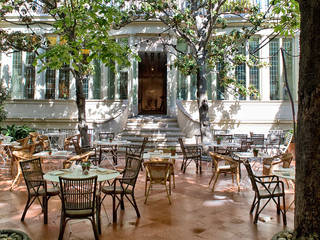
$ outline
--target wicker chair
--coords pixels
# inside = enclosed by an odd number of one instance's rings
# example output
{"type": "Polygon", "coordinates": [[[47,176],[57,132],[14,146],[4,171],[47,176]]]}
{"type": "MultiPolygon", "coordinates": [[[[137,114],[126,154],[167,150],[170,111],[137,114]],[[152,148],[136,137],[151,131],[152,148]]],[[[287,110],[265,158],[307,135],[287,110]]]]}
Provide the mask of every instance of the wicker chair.
{"type": "MultiPolygon", "coordinates": [[[[117,146],[112,146],[106,147],[105,145],[102,149],[101,147],[99,161],[100,163],[102,160],[102,155],[103,153],[108,154],[109,152],[112,156],[114,166],[115,165],[119,164],[117,160],[118,152],[117,146]]],[[[111,132],[100,132],[99,135],[99,140],[102,141],[112,141],[115,137],[115,133],[111,132]]]]}
{"type": "MultiPolygon", "coordinates": [[[[138,218],[140,217],[140,213],[136,202],[134,193],[136,183],[139,173],[141,166],[141,158],[136,157],[128,155],[126,158],[126,165],[123,173],[121,177],[115,179],[110,186],[103,186],[101,190],[104,195],[99,205],[99,210],[103,201],[106,196],[111,196],[113,204],[113,222],[115,223],[117,220],[117,212],[119,205],[123,211],[124,209],[124,198],[125,196],[135,209],[138,218]],[[116,204],[116,200],[120,201],[116,204]],[[128,197],[131,196],[131,199],[128,197]]],[[[99,232],[101,232],[101,225],[99,221],[98,226],[99,232]]],[[[97,212],[100,213],[100,210],[97,212]]]]}
{"type": "Polygon", "coordinates": [[[76,179],[72,178],[67,178],[59,177],[61,193],[62,208],[61,215],[61,222],[60,227],[59,240],[62,240],[66,224],[69,220],[74,219],[88,219],[91,221],[94,233],[95,240],[99,239],[95,218],[96,210],[96,201],[97,193],[96,195],[97,183],[97,175],[92,177],[76,179]]]}
{"type": "MultiPolygon", "coordinates": [[[[80,141],[80,134],[75,134],[77,135],[73,135],[65,138],[64,141],[64,150],[71,150],[71,148],[73,145],[74,147],[73,138],[78,144],[80,141]]],[[[76,150],[74,149],[72,149],[72,150],[76,150]]]]}
{"type": "Polygon", "coordinates": [[[263,176],[256,176],[253,172],[250,164],[248,161],[244,161],[244,164],[247,170],[252,186],[253,191],[255,192],[255,196],[250,210],[251,215],[256,207],[256,210],[254,220],[254,224],[256,224],[258,220],[259,215],[263,210],[268,203],[272,200],[276,204],[277,208],[277,214],[279,215],[281,211],[283,218],[283,224],[286,225],[287,223],[286,218],[285,195],[284,182],[280,181],[278,176],[273,175],[263,176]],[[260,210],[260,199],[267,199],[267,200],[260,210]],[[280,201],[281,197],[283,202],[283,210],[280,206],[280,201]],[[267,178],[267,181],[263,181],[267,178]]]}
{"type": "Polygon", "coordinates": [[[185,174],[186,169],[191,162],[194,161],[196,165],[196,173],[202,173],[201,158],[202,154],[201,153],[201,148],[198,146],[185,146],[181,137],[178,140],[180,144],[181,149],[183,154],[183,159],[181,167],[181,169],[185,174]]]}
{"type": "Polygon", "coordinates": [[[89,158],[92,153],[93,152],[88,152],[84,153],[77,155],[71,157],[63,162],[63,167],[64,169],[68,168],[72,167],[71,166],[74,162],[79,163],[89,161],[89,158]]]}
{"type": "Polygon", "coordinates": [[[20,161],[20,165],[27,188],[28,193],[28,197],[26,205],[21,218],[21,221],[24,221],[25,216],[29,208],[36,199],[40,202],[44,215],[44,224],[47,224],[48,218],[48,201],[50,197],[59,195],[59,189],[55,187],[47,188],[47,184],[43,177],[43,173],[42,171],[40,158],[35,159],[20,161]],[[39,197],[42,197],[42,203],[41,201],[39,197]]]}
{"type": "Polygon", "coordinates": [[[236,175],[236,179],[238,188],[238,192],[240,192],[240,186],[239,181],[240,183],[239,167],[239,163],[231,158],[231,157],[211,152],[209,152],[209,153],[212,158],[213,163],[214,167],[214,172],[209,182],[209,187],[214,178],[215,178],[212,188],[212,191],[214,191],[215,186],[218,179],[219,175],[223,173],[226,174],[231,174],[232,178],[232,182],[234,182],[234,175],[236,175]],[[220,163],[218,162],[223,162],[226,164],[224,165],[218,164],[220,163]]]}
{"type": "MultiPolygon", "coordinates": [[[[148,142],[148,137],[144,137],[143,141],[141,146],[137,145],[128,145],[126,148],[126,156],[132,156],[136,157],[141,158],[142,163],[143,163],[143,155],[146,145],[148,142]]],[[[141,166],[141,172],[142,170],[142,165],[141,166]]]]}
{"type": "Polygon", "coordinates": [[[171,162],[161,161],[148,161],[143,163],[146,169],[146,173],[145,194],[145,204],[147,203],[148,195],[149,197],[150,190],[153,184],[160,184],[165,186],[166,191],[168,200],[169,200],[169,204],[171,204],[171,198],[170,200],[171,190],[171,178],[170,169],[172,168],[172,164],[171,162]],[[147,186],[148,181],[149,182],[149,186],[147,188],[147,186]],[[169,186],[167,186],[167,182],[169,182],[169,186]]]}

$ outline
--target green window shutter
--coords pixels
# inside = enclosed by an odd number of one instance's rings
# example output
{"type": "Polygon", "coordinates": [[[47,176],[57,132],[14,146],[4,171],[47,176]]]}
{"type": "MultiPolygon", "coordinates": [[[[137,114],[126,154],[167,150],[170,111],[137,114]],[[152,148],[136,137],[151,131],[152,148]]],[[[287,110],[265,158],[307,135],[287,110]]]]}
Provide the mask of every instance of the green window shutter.
{"type": "MultiPolygon", "coordinates": [[[[253,66],[249,68],[249,77],[250,85],[256,88],[259,93],[260,87],[260,78],[259,69],[257,66],[253,66]]],[[[249,41],[249,53],[253,55],[258,58],[260,57],[259,50],[256,49],[259,49],[259,40],[258,38],[254,38],[250,40],[249,41]]],[[[256,96],[250,96],[250,98],[251,100],[256,99],[256,96]]],[[[254,59],[255,64],[258,61],[254,59]]]]}
{"type": "Polygon", "coordinates": [[[99,60],[95,59],[94,62],[94,67],[93,84],[93,98],[96,99],[100,99],[101,97],[101,65],[99,60]]]}
{"type": "Polygon", "coordinates": [[[280,86],[279,67],[279,39],[274,39],[270,41],[269,46],[269,55],[270,61],[269,59],[270,69],[270,99],[273,100],[279,100],[280,98],[280,94],[279,90],[280,86]]]}

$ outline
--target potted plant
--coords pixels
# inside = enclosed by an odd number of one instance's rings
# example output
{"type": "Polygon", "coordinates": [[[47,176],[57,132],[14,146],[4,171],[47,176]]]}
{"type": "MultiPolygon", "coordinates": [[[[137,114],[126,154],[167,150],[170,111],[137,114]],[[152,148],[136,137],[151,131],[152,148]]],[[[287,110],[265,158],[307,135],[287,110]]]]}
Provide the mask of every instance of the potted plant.
{"type": "Polygon", "coordinates": [[[90,169],[91,163],[92,162],[86,161],[85,161],[81,163],[83,174],[86,175],[88,174],[90,169]]]}
{"type": "Polygon", "coordinates": [[[220,145],[222,140],[222,137],[217,137],[216,140],[217,144],[220,145]]]}
{"type": "Polygon", "coordinates": [[[176,152],[176,148],[172,146],[172,147],[167,148],[171,151],[171,156],[175,156],[176,152]]]}
{"type": "Polygon", "coordinates": [[[254,157],[257,157],[258,155],[258,149],[255,149],[254,147],[253,152],[254,157]]]}

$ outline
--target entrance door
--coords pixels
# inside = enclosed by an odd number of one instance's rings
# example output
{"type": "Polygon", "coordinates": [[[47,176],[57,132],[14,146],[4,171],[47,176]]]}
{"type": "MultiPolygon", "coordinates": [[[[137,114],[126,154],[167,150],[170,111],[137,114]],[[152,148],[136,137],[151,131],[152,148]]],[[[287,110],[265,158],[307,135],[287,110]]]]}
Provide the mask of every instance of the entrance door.
{"type": "Polygon", "coordinates": [[[138,56],[142,59],[139,63],[139,75],[138,106],[139,114],[166,114],[166,97],[166,83],[167,83],[166,79],[167,75],[166,66],[166,53],[162,52],[140,52],[138,56]]]}

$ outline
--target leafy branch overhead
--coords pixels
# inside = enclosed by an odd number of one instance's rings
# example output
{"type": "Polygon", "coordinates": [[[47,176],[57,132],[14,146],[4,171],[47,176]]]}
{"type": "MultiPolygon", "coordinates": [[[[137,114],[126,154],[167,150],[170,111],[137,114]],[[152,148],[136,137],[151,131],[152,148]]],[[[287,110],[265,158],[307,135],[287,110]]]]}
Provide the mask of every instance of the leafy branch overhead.
{"type": "Polygon", "coordinates": [[[252,1],[228,1],[224,0],[200,1],[184,1],[183,5],[178,1],[143,0],[132,6],[132,17],[138,14],[146,20],[153,19],[157,19],[164,23],[169,29],[159,36],[162,39],[167,39],[163,43],[167,50],[176,55],[175,65],[184,75],[197,74],[204,63],[208,72],[214,71],[219,63],[222,67],[222,73],[226,73],[221,78],[225,87],[230,87],[234,90],[239,90],[240,94],[254,94],[253,88],[246,89],[235,79],[234,72],[235,67],[246,63],[253,67],[262,65],[253,52],[250,58],[246,58],[246,42],[260,30],[269,27],[265,24],[267,15],[270,9],[266,12],[260,12],[259,7],[250,3],[252,1]],[[176,43],[172,43],[172,37],[179,39],[176,43]],[[185,47],[181,48],[181,44],[177,43],[185,43],[185,47]],[[240,26],[234,22],[241,22],[240,26]],[[203,58],[205,62],[201,62],[203,58]]]}

